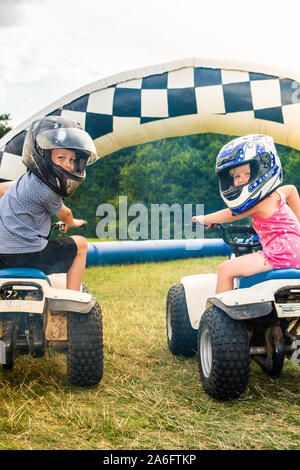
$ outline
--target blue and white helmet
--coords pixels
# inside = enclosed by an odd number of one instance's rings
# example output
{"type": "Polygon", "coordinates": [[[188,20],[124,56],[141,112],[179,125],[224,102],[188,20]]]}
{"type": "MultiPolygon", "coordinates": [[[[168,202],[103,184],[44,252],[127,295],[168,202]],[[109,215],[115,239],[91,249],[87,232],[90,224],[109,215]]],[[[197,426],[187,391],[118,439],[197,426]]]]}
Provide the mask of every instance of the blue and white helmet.
{"type": "Polygon", "coordinates": [[[216,170],[219,180],[220,195],[228,207],[231,211],[233,215],[237,215],[248,210],[274,191],[282,182],[283,178],[282,166],[272,137],[265,135],[250,134],[233,140],[221,148],[216,161],[216,170]],[[250,178],[245,184],[238,186],[234,186],[233,177],[230,170],[245,164],[250,164],[250,178]]]}

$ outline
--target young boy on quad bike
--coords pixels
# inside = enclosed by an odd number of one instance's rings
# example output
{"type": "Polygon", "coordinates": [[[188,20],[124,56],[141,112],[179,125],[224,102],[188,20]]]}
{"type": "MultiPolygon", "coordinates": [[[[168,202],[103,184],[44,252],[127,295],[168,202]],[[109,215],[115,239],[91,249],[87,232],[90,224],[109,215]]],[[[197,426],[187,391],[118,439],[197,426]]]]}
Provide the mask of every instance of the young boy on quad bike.
{"type": "Polygon", "coordinates": [[[87,164],[91,163],[97,159],[97,154],[95,145],[88,133],[81,129],[79,125],[73,121],[61,117],[51,116],[33,122],[28,131],[24,143],[22,155],[22,161],[29,171],[14,182],[5,182],[0,184],[0,268],[27,267],[39,269],[46,274],[61,273],[67,273],[67,289],[80,290],[86,263],[87,241],[83,236],[72,236],[53,241],[48,241],[51,224],[51,215],[55,214],[60,220],[66,224],[65,232],[71,227],[81,227],[86,221],[73,218],[72,211],[63,204],[62,198],[71,196],[85,179],[86,175],[85,169],[87,164]]]}
{"type": "Polygon", "coordinates": [[[67,350],[67,374],[70,385],[88,387],[96,385],[100,382],[103,372],[103,342],[101,309],[99,304],[88,292],[82,281],[86,263],[87,243],[85,237],[75,236],[66,237],[53,241],[48,241],[51,225],[51,215],[55,214],[66,225],[64,232],[70,227],[79,227],[86,223],[84,220],[74,219],[71,210],[64,205],[62,199],[72,195],[86,177],[85,168],[97,158],[95,145],[91,137],[74,122],[68,119],[52,116],[35,121],[30,127],[25,138],[22,155],[22,160],[29,171],[14,182],[0,183],[0,260],[0,328],[1,348],[0,361],[4,369],[11,370],[18,355],[28,354],[34,357],[44,357],[47,346],[67,350]]]}

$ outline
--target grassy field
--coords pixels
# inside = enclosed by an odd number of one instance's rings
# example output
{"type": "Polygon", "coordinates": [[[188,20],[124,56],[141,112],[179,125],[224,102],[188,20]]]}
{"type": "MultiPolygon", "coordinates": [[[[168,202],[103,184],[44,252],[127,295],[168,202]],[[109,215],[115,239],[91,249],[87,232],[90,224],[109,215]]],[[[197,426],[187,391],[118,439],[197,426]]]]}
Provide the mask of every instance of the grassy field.
{"type": "Polygon", "coordinates": [[[179,282],[181,276],[203,272],[215,272],[222,258],[184,260],[152,264],[90,268],[86,270],[85,281],[91,293],[96,296],[103,309],[105,356],[104,376],[99,386],[89,389],[82,389],[69,386],[66,377],[66,355],[49,349],[45,358],[39,359],[19,356],[13,371],[0,371],[0,449],[108,449],[136,450],[141,449],[187,450],[206,449],[299,449],[300,401],[299,381],[300,367],[287,360],[280,379],[272,379],[264,374],[256,364],[251,364],[251,376],[249,386],[245,394],[237,400],[223,403],[210,398],[203,391],[198,373],[196,358],[188,359],[172,356],[167,347],[165,321],[165,303],[168,290],[171,285],[179,282]]]}

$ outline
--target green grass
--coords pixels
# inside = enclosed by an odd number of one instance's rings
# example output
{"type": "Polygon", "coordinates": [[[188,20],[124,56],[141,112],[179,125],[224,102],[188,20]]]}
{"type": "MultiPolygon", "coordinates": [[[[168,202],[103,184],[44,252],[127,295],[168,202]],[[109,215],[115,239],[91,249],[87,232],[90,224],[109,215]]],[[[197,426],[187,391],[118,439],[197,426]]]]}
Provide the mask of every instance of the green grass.
{"type": "Polygon", "coordinates": [[[99,386],[89,389],[82,389],[69,386],[66,377],[66,355],[49,349],[45,358],[35,359],[26,356],[18,358],[13,371],[0,371],[0,449],[129,449],[165,449],[299,449],[300,402],[299,381],[299,366],[287,360],[280,379],[273,379],[265,375],[255,363],[251,364],[251,374],[249,386],[244,395],[235,401],[219,402],[210,398],[203,390],[199,377],[196,358],[186,359],[174,356],[169,352],[166,339],[165,312],[166,295],[171,285],[179,282],[181,276],[204,272],[215,272],[222,258],[208,258],[175,261],[163,263],[90,268],[86,270],[85,281],[91,293],[96,296],[103,309],[105,365],[103,378],[99,386]]]}

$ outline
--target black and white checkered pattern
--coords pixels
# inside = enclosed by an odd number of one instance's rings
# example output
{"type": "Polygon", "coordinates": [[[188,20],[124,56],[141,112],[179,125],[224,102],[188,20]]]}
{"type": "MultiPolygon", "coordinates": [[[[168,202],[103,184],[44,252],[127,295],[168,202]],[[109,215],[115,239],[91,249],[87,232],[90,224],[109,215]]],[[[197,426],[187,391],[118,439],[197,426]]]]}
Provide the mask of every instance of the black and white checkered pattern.
{"type": "MultiPolygon", "coordinates": [[[[51,111],[46,115],[61,115],[78,121],[97,143],[100,157],[115,151],[115,147],[101,155],[101,139],[109,134],[118,138],[118,133],[128,129],[136,129],[152,121],[172,119],[182,116],[194,116],[198,114],[233,115],[237,113],[248,113],[247,119],[270,121],[282,125],[300,126],[300,93],[295,80],[267,74],[227,69],[190,66],[116,83],[107,87],[87,92],[51,111]]],[[[10,140],[0,154],[1,160],[0,178],[5,179],[11,172],[11,166],[16,164],[17,159],[11,161],[12,155],[21,155],[25,133],[24,129],[10,140]]]]}

